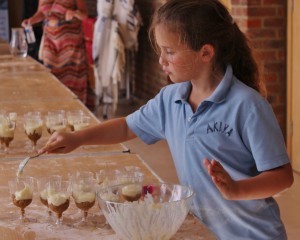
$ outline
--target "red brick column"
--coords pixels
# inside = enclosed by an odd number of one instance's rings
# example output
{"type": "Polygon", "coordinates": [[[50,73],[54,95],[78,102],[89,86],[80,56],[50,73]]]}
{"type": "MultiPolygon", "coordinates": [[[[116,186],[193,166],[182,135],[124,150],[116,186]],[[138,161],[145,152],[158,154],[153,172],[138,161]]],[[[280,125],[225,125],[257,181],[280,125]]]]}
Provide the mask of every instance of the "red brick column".
{"type": "Polygon", "coordinates": [[[272,106],[276,115],[284,135],[286,131],[286,81],[287,83],[286,74],[286,0],[231,0],[231,12],[234,18],[241,28],[247,35],[253,44],[254,51],[254,55],[257,59],[261,73],[265,82],[268,93],[268,99],[272,106]]]}

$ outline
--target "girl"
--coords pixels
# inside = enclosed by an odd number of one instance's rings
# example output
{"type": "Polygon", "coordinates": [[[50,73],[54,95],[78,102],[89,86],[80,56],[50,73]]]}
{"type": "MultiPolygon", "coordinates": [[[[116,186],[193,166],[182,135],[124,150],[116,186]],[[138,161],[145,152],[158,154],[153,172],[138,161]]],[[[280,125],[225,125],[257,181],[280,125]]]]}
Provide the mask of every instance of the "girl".
{"type": "Polygon", "coordinates": [[[224,6],[218,0],[170,0],[155,12],[150,29],[153,44],[160,54],[159,61],[163,70],[174,83],[162,89],[158,95],[139,110],[124,118],[114,119],[79,132],[55,134],[50,138],[47,144],[41,151],[54,153],[69,152],[84,144],[104,144],[117,143],[138,137],[150,144],[162,139],[167,139],[172,154],[180,182],[193,188],[196,193],[192,209],[193,213],[220,239],[282,240],[287,238],[284,226],[280,218],[278,205],[271,196],[291,186],[293,182],[293,176],[283,137],[271,107],[263,96],[263,88],[259,79],[257,67],[246,39],[224,6]]]}

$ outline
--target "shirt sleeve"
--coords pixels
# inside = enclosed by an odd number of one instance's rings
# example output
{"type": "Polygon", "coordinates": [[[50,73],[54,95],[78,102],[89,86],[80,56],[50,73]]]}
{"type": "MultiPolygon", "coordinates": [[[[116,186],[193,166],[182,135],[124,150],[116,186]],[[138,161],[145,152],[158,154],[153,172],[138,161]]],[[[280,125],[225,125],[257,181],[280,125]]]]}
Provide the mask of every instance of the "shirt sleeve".
{"type": "Polygon", "coordinates": [[[126,117],[126,121],[129,127],[141,140],[147,144],[152,144],[160,140],[165,139],[165,114],[163,98],[164,87],[157,96],[149,101],[146,105],[143,106],[138,110],[131,114],[126,117]]]}
{"type": "Polygon", "coordinates": [[[246,145],[251,151],[257,167],[258,171],[264,171],[272,169],[283,165],[289,163],[289,158],[287,154],[285,143],[282,133],[275,115],[270,105],[267,101],[263,101],[256,104],[249,110],[249,114],[245,122],[243,129],[242,136],[244,141],[246,145]]]}

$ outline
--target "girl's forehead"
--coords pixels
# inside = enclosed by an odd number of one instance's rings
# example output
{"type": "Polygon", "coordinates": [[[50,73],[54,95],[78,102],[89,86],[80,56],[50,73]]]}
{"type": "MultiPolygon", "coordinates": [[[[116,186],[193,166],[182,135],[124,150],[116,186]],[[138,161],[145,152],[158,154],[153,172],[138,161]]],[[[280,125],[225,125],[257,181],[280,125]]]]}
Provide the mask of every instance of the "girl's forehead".
{"type": "Polygon", "coordinates": [[[174,31],[172,31],[172,29],[167,27],[164,25],[157,25],[155,28],[155,36],[157,44],[161,47],[178,48],[187,48],[185,47],[187,46],[182,43],[180,34],[174,31]]]}

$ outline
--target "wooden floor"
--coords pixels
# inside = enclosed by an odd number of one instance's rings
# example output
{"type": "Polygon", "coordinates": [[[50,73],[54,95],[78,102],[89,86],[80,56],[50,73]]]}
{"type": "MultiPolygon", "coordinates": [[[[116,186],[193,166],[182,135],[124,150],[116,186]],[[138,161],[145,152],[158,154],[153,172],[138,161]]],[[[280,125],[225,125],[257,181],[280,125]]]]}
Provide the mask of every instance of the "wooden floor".
{"type": "MultiPolygon", "coordinates": [[[[176,175],[175,169],[169,149],[167,144],[164,140],[153,145],[147,145],[139,139],[135,139],[124,143],[131,151],[137,153],[141,158],[145,160],[148,165],[157,173],[160,178],[166,182],[178,182],[178,179],[176,175]]],[[[286,228],[289,240],[295,240],[299,239],[300,233],[300,222],[299,218],[300,210],[300,174],[295,172],[294,177],[295,180],[293,186],[289,189],[281,193],[276,195],[275,198],[279,204],[281,213],[281,216],[286,228]]],[[[118,106],[117,112],[115,117],[125,116],[133,111],[138,108],[140,104],[131,101],[127,102],[121,102],[118,106]]],[[[101,119],[101,115],[97,116],[101,119]]]]}

